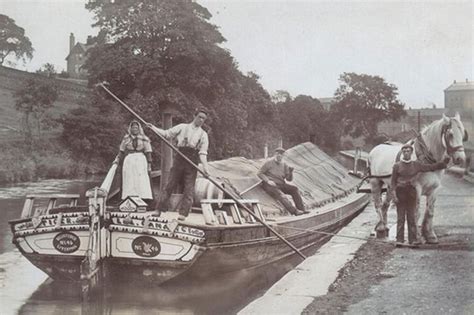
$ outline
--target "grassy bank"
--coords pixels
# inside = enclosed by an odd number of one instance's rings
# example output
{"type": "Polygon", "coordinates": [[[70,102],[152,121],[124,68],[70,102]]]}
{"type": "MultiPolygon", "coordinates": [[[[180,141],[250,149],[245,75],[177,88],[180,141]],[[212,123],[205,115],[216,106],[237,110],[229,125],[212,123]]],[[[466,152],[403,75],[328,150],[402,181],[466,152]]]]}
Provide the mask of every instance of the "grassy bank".
{"type": "Polygon", "coordinates": [[[87,162],[79,162],[74,159],[69,151],[57,141],[44,140],[42,141],[36,141],[33,145],[28,146],[23,142],[2,142],[0,154],[0,184],[40,180],[41,179],[80,178],[86,175],[97,174],[104,171],[97,162],[91,161],[87,162]]]}

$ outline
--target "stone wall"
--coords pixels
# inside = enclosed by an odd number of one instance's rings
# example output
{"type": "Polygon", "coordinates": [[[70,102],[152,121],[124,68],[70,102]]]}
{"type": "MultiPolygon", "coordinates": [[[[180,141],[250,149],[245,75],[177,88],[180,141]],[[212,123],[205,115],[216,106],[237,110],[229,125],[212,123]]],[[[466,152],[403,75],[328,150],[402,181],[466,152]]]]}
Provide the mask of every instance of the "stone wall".
{"type": "Polygon", "coordinates": [[[75,102],[77,98],[85,95],[90,90],[85,82],[77,82],[71,80],[61,79],[48,78],[44,76],[37,74],[2,66],[0,66],[0,87],[10,90],[17,90],[23,85],[25,81],[32,78],[36,78],[53,82],[58,86],[60,91],[59,100],[64,101],[71,101],[75,102]]]}

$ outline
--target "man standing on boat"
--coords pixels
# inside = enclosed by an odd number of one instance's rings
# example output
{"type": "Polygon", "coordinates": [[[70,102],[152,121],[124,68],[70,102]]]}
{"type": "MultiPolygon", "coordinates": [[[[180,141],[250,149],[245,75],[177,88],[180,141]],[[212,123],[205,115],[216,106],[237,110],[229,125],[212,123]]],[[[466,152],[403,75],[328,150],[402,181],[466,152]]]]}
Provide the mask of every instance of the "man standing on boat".
{"type": "Polygon", "coordinates": [[[421,243],[417,236],[415,215],[417,199],[417,194],[416,189],[413,183],[418,173],[439,170],[446,168],[449,161],[449,156],[440,162],[432,164],[424,164],[418,161],[412,159],[413,147],[408,144],[404,144],[401,149],[401,157],[400,161],[396,162],[393,167],[391,182],[391,188],[393,200],[397,208],[397,226],[396,241],[401,245],[404,241],[404,234],[405,218],[406,218],[408,229],[408,236],[409,244],[418,245],[421,243]]]}
{"type": "Polygon", "coordinates": [[[263,164],[257,175],[263,181],[263,189],[270,195],[282,203],[287,211],[294,215],[299,215],[310,212],[305,210],[305,207],[298,189],[297,187],[286,183],[285,180],[292,181],[293,177],[293,168],[288,166],[287,164],[283,162],[283,158],[285,150],[280,147],[275,150],[275,156],[263,164]],[[283,195],[288,194],[292,196],[296,207],[283,195]]]}
{"type": "MultiPolygon", "coordinates": [[[[176,141],[178,150],[195,164],[197,165],[200,160],[204,172],[208,175],[208,167],[207,158],[209,142],[207,133],[201,128],[206,119],[208,114],[205,109],[201,108],[195,111],[194,120],[188,124],[180,124],[166,130],[160,129],[149,123],[146,126],[167,139],[176,141]]],[[[177,186],[183,185],[183,196],[180,203],[178,220],[184,221],[189,214],[193,203],[194,188],[197,175],[197,170],[189,163],[179,155],[176,155],[170,173],[169,180],[158,204],[158,216],[161,211],[167,211],[169,208],[169,200],[172,193],[177,186]]]]}

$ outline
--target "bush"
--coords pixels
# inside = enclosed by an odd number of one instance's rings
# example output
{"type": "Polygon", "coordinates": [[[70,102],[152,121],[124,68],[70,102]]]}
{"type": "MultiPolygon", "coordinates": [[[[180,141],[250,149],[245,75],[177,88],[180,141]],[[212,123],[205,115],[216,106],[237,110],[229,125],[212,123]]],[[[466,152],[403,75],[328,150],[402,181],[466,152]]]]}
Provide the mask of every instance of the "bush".
{"type": "Polygon", "coordinates": [[[0,152],[0,158],[2,162],[0,166],[0,183],[8,183],[30,181],[41,179],[77,178],[89,174],[96,174],[104,171],[98,161],[92,161],[87,164],[75,161],[72,154],[63,146],[57,142],[49,140],[41,141],[35,143],[31,151],[28,150],[27,146],[20,143],[14,146],[9,143],[3,146],[6,148],[0,152]]]}
{"type": "Polygon", "coordinates": [[[68,78],[70,77],[69,73],[63,70],[61,73],[59,73],[58,77],[63,78],[68,78]]]}

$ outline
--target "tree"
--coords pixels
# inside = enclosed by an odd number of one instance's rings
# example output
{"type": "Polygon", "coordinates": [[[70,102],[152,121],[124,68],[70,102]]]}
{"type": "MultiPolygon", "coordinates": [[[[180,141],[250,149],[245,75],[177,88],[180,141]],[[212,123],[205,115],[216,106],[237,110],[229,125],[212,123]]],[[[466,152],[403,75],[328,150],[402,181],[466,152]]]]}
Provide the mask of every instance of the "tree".
{"type": "Polygon", "coordinates": [[[341,84],[335,93],[336,102],[331,108],[333,118],[341,122],[341,134],[356,137],[362,136],[370,140],[376,136],[378,123],[388,120],[397,120],[405,115],[404,106],[397,98],[398,94],[398,90],[395,85],[386,83],[384,79],[380,77],[363,74],[349,73],[343,73],[339,79],[341,84]]]}
{"type": "Polygon", "coordinates": [[[16,25],[14,20],[5,15],[0,14],[0,65],[2,65],[5,60],[10,54],[14,54],[17,60],[21,58],[25,61],[25,58],[31,59],[33,55],[34,50],[31,43],[29,39],[25,34],[24,29],[16,25]]]}
{"type": "Polygon", "coordinates": [[[127,123],[117,110],[117,106],[113,101],[104,99],[103,97],[95,93],[87,96],[80,100],[80,106],[72,110],[67,114],[61,116],[59,120],[63,127],[63,132],[61,138],[64,144],[69,147],[76,158],[84,160],[88,163],[94,159],[98,159],[106,165],[110,163],[118,152],[120,142],[127,129],[127,123]]]}
{"type": "Polygon", "coordinates": [[[37,136],[41,136],[41,128],[42,120],[47,110],[53,106],[53,104],[57,99],[59,94],[57,86],[46,80],[28,79],[23,87],[14,93],[16,109],[22,113],[22,127],[26,142],[31,145],[32,141],[33,132],[32,124],[36,123],[37,136]],[[34,122],[32,120],[33,117],[34,122]]]}
{"type": "MultiPolygon", "coordinates": [[[[108,81],[113,92],[123,99],[147,120],[159,125],[161,108],[165,105],[174,107],[180,114],[174,119],[176,123],[190,120],[195,108],[202,106],[208,109],[210,114],[207,124],[211,140],[210,147],[210,158],[222,158],[235,155],[244,155],[251,156],[258,153],[252,148],[259,146],[260,135],[269,132],[258,127],[267,118],[271,118],[272,106],[269,94],[258,84],[258,77],[252,73],[245,75],[240,72],[230,53],[218,45],[226,41],[214,25],[208,23],[211,16],[208,10],[192,0],[122,0],[112,3],[90,2],[85,6],[96,14],[97,21],[96,26],[101,28],[102,40],[96,39],[97,45],[90,50],[90,55],[85,65],[88,71],[90,84],[103,81],[108,81]]],[[[63,132],[70,133],[67,123],[63,132]]]]}
{"type": "Polygon", "coordinates": [[[319,100],[315,99],[310,96],[300,95],[292,99],[289,94],[281,93],[279,94],[286,100],[277,104],[279,109],[280,117],[280,131],[286,143],[290,146],[305,142],[310,141],[316,144],[322,144],[324,137],[322,137],[323,123],[325,112],[319,100]]]}
{"type": "Polygon", "coordinates": [[[43,64],[43,66],[35,72],[37,73],[45,76],[51,78],[55,77],[57,74],[57,72],[53,64],[49,63],[45,63],[47,64],[43,64]]]}

